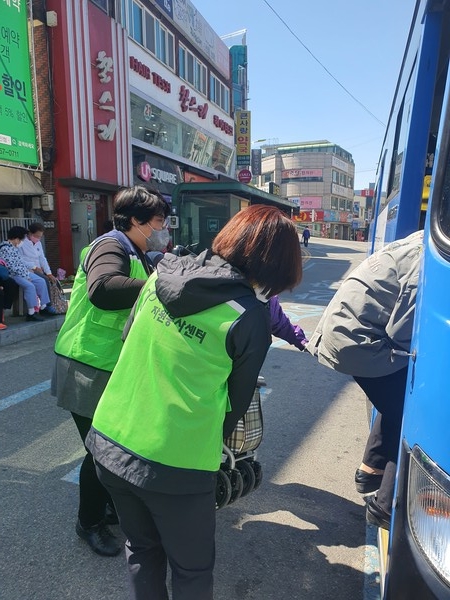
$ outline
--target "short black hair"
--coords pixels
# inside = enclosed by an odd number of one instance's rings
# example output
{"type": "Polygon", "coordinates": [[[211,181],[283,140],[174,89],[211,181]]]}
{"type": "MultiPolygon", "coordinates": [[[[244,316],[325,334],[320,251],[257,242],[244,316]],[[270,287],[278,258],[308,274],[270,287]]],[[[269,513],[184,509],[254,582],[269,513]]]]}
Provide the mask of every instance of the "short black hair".
{"type": "Polygon", "coordinates": [[[131,229],[132,225],[131,219],[134,217],[140,224],[144,224],[150,221],[154,216],[160,216],[167,218],[170,213],[170,207],[159,191],[155,190],[151,191],[142,186],[134,186],[132,187],[123,189],[118,192],[114,200],[113,217],[114,225],[116,229],[123,232],[127,232],[131,229]]]}
{"type": "Polygon", "coordinates": [[[7,239],[10,240],[16,239],[23,240],[28,232],[26,228],[19,226],[12,226],[7,233],[7,239]]]}
{"type": "Polygon", "coordinates": [[[28,226],[28,230],[30,233],[43,232],[45,231],[45,228],[43,224],[39,222],[33,222],[28,226]]]}

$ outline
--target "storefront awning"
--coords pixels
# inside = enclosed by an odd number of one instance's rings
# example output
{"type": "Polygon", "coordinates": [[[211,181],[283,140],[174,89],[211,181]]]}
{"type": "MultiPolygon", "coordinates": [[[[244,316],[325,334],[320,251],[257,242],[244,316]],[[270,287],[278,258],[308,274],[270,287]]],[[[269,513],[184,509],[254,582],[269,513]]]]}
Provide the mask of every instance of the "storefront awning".
{"type": "Polygon", "coordinates": [[[46,193],[45,192],[38,179],[34,176],[32,172],[23,169],[0,166],[0,195],[30,195],[39,196],[46,193]]]}

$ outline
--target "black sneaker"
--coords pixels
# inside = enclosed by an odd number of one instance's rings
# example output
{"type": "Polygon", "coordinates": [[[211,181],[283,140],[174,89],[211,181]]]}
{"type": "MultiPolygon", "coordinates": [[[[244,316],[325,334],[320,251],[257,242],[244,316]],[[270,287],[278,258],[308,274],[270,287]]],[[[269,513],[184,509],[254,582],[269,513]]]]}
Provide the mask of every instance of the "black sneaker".
{"type": "Polygon", "coordinates": [[[76,532],[79,537],[88,543],[91,549],[96,553],[103,556],[116,556],[121,552],[122,546],[118,539],[115,537],[104,522],[102,522],[97,525],[87,528],[83,528],[78,520],[76,524],[76,532]]]}
{"type": "Polygon", "coordinates": [[[26,321],[30,321],[39,322],[45,321],[45,319],[37,314],[38,313],[35,313],[31,315],[28,314],[26,317],[26,321]]]}
{"type": "Polygon", "coordinates": [[[40,310],[40,314],[42,315],[55,316],[58,314],[55,308],[51,305],[47,305],[45,308],[40,310]]]}

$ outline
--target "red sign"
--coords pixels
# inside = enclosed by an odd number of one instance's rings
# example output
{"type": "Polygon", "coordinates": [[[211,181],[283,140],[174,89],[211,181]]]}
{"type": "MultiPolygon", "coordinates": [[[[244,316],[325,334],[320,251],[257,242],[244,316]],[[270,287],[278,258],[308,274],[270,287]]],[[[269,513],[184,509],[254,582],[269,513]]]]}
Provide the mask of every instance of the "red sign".
{"type": "Polygon", "coordinates": [[[252,174],[250,170],[246,169],[241,169],[238,174],[238,178],[239,182],[245,183],[249,183],[250,182],[252,178],[252,174]]]}

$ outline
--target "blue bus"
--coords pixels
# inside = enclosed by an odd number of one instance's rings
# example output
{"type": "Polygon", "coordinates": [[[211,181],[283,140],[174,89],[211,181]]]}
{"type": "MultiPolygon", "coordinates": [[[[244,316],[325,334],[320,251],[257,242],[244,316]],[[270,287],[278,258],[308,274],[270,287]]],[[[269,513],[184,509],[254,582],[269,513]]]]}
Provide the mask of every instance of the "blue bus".
{"type": "Polygon", "coordinates": [[[407,236],[419,228],[421,214],[425,213],[424,246],[413,333],[391,525],[387,540],[387,557],[382,578],[382,596],[384,600],[407,600],[450,599],[450,67],[450,0],[417,0],[381,152],[377,175],[368,251],[373,252],[388,242],[407,236]]]}

